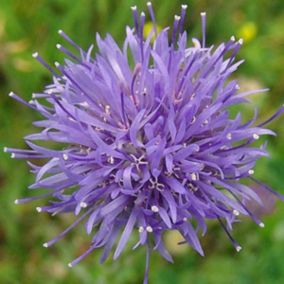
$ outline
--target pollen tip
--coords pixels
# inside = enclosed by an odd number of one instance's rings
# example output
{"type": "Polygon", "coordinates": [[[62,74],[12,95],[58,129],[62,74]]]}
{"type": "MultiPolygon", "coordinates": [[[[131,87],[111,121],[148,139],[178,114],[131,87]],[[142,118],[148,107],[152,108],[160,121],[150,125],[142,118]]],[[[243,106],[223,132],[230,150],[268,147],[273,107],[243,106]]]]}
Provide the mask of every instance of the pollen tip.
{"type": "Polygon", "coordinates": [[[40,207],[36,207],[36,211],[40,213],[41,211],[42,213],[42,208],[40,207]]]}
{"type": "Polygon", "coordinates": [[[155,213],[159,212],[159,210],[158,206],[154,205],[152,206],[151,207],[151,211],[155,212],[155,213]]]}
{"type": "Polygon", "coordinates": [[[253,136],[254,139],[257,140],[259,139],[259,135],[254,133],[253,136]]]}
{"type": "Polygon", "coordinates": [[[142,10],[141,15],[143,17],[145,17],[145,14],[142,10]]]}
{"type": "Polygon", "coordinates": [[[149,0],[147,3],[147,6],[151,6],[152,4],[151,0],[150,2],[149,0]]]}
{"type": "Polygon", "coordinates": [[[144,230],[143,226],[140,226],[138,229],[139,233],[145,232],[144,231],[144,230]]]}
{"type": "Polygon", "coordinates": [[[250,169],[248,172],[249,175],[253,175],[254,174],[254,170],[250,169]]]}
{"type": "Polygon", "coordinates": [[[132,11],[136,11],[137,10],[137,6],[132,6],[131,9],[132,11]]]}
{"type": "Polygon", "coordinates": [[[199,14],[203,17],[206,16],[206,12],[202,12],[199,14]]]}
{"type": "Polygon", "coordinates": [[[48,246],[48,243],[44,243],[43,246],[43,247],[48,248],[49,244],[48,246]]]}
{"type": "Polygon", "coordinates": [[[235,36],[231,36],[230,40],[231,38],[231,41],[235,42],[236,38],[235,40],[235,36]]]}
{"type": "Polygon", "coordinates": [[[68,160],[69,157],[67,153],[65,153],[61,156],[63,156],[63,158],[65,161],[68,160]]]}
{"type": "Polygon", "coordinates": [[[264,228],[265,226],[265,225],[262,221],[260,224],[259,222],[259,227],[264,228]]]}
{"type": "Polygon", "coordinates": [[[56,61],[55,63],[54,63],[56,67],[59,67],[60,65],[60,63],[56,61]]]}
{"type": "Polygon", "coordinates": [[[11,91],[8,95],[9,97],[13,97],[15,94],[15,93],[11,91]]]}
{"type": "Polygon", "coordinates": [[[187,6],[189,5],[183,4],[181,5],[182,9],[187,9],[189,7],[187,6]]]}
{"type": "Polygon", "coordinates": [[[6,153],[8,150],[7,146],[6,148],[5,146],[3,149],[3,153],[4,151],[6,153]]]}
{"type": "Polygon", "coordinates": [[[34,92],[32,95],[33,100],[34,99],[36,98],[36,94],[34,92]]]}
{"type": "Polygon", "coordinates": [[[14,204],[19,204],[19,200],[17,198],[14,202],[14,204]]]}
{"type": "Polygon", "coordinates": [[[88,206],[86,202],[80,202],[80,207],[85,208],[88,206]]]}
{"type": "Polygon", "coordinates": [[[153,232],[153,228],[151,226],[147,226],[146,229],[147,232],[152,233],[153,232]]]}
{"type": "Polygon", "coordinates": [[[63,32],[62,28],[61,30],[60,28],[58,31],[58,35],[59,33],[61,35],[63,32]]]}
{"type": "Polygon", "coordinates": [[[56,46],[57,49],[59,49],[63,46],[61,44],[57,43],[56,46]]]}
{"type": "Polygon", "coordinates": [[[238,216],[239,216],[240,212],[237,210],[233,210],[233,215],[238,216]]]}
{"type": "Polygon", "coordinates": [[[240,38],[238,42],[241,46],[244,42],[244,41],[241,37],[241,40],[240,38]]]}
{"type": "Polygon", "coordinates": [[[236,245],[236,251],[239,252],[242,250],[242,247],[238,245],[237,247],[236,245]]]}
{"type": "Polygon", "coordinates": [[[15,158],[15,153],[11,153],[11,158],[15,158]]]}
{"type": "Polygon", "coordinates": [[[73,267],[72,263],[68,263],[68,267],[72,268],[73,267]]]}
{"type": "Polygon", "coordinates": [[[34,52],[32,55],[33,58],[37,58],[39,56],[38,52],[34,52]]]}

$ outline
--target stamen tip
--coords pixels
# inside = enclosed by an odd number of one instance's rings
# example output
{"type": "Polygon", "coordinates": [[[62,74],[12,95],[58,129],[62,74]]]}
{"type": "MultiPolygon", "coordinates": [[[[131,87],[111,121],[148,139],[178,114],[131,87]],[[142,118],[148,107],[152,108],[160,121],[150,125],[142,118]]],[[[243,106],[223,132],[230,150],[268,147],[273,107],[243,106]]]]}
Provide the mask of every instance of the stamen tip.
{"type": "Polygon", "coordinates": [[[17,198],[14,202],[14,204],[19,204],[19,200],[17,198]]]}
{"type": "Polygon", "coordinates": [[[242,250],[242,247],[238,245],[237,247],[236,245],[236,251],[239,252],[242,250]]]}
{"type": "Polygon", "coordinates": [[[60,66],[60,63],[56,61],[55,63],[54,63],[57,68],[60,66]]]}
{"type": "Polygon", "coordinates": [[[137,6],[132,6],[131,9],[132,11],[136,11],[137,10],[137,6]]]}
{"type": "Polygon", "coordinates": [[[61,34],[59,35],[63,34],[63,30],[61,29],[59,29],[58,32],[58,34],[61,34]]]}
{"type": "Polygon", "coordinates": [[[42,208],[40,207],[36,207],[36,211],[40,213],[41,211],[42,213],[42,208]]]}
{"type": "Polygon", "coordinates": [[[206,16],[206,12],[202,12],[199,14],[203,17],[206,16]]]}
{"type": "Polygon", "coordinates": [[[178,21],[182,18],[178,15],[175,15],[174,18],[177,22],[178,21]]]}
{"type": "Polygon", "coordinates": [[[241,37],[241,40],[240,38],[238,42],[241,46],[244,42],[244,41],[241,37]]]}
{"type": "Polygon", "coordinates": [[[231,38],[231,41],[235,42],[236,38],[235,40],[235,36],[231,36],[230,40],[231,38]]]}
{"type": "Polygon", "coordinates": [[[39,56],[38,52],[34,52],[32,55],[33,58],[37,58],[39,56]]]}
{"type": "Polygon", "coordinates": [[[148,1],[147,4],[147,6],[152,6],[152,2],[148,1]]]}
{"type": "Polygon", "coordinates": [[[72,263],[68,263],[68,267],[71,268],[73,267],[72,263]]]}
{"type": "Polygon", "coordinates": [[[9,97],[13,97],[15,94],[15,93],[11,91],[8,95],[9,97]]]}
{"type": "Polygon", "coordinates": [[[188,5],[184,4],[181,5],[182,9],[184,9],[184,10],[188,8],[188,5]]]}
{"type": "Polygon", "coordinates": [[[85,208],[89,205],[85,202],[80,202],[80,207],[85,208]]]}
{"type": "Polygon", "coordinates": [[[3,152],[5,152],[6,153],[8,149],[9,148],[5,147],[3,148],[3,152]]]}
{"type": "Polygon", "coordinates": [[[259,222],[259,227],[264,228],[265,226],[265,225],[262,221],[260,224],[259,222]]]}
{"type": "Polygon", "coordinates": [[[58,43],[57,45],[56,43],[56,48],[59,49],[63,46],[62,45],[58,43]]]}
{"type": "Polygon", "coordinates": [[[15,158],[15,153],[11,153],[11,158],[15,158]]]}
{"type": "Polygon", "coordinates": [[[49,244],[48,246],[48,243],[44,243],[43,246],[43,247],[48,248],[49,244]]]}

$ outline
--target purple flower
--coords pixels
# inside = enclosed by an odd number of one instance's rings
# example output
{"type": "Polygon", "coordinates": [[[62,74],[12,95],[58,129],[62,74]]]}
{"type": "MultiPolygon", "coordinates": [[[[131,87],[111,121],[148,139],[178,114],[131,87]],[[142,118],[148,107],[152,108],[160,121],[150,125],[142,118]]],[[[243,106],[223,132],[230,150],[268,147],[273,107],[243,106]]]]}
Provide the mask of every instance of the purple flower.
{"type": "Polygon", "coordinates": [[[257,191],[242,182],[248,180],[284,200],[284,197],[252,177],[256,161],[261,157],[266,156],[265,143],[259,146],[253,144],[263,135],[276,135],[273,131],[262,127],[284,112],[283,106],[271,117],[262,123],[256,124],[256,115],[250,121],[242,122],[241,113],[232,118],[227,107],[246,102],[250,94],[267,91],[241,92],[236,80],[228,80],[242,62],[235,59],[243,40],[236,41],[234,37],[216,47],[207,47],[205,34],[206,14],[201,12],[202,26],[202,40],[193,39],[193,46],[187,47],[187,34],[183,29],[187,5],[181,6],[181,16],[175,16],[170,35],[168,28],[158,32],[151,3],[147,3],[154,30],[143,40],[145,14],[138,15],[136,7],[132,7],[135,29],[127,27],[122,51],[109,34],[103,40],[98,34],[96,40],[99,51],[95,56],[91,56],[93,45],[85,52],[60,29],[59,34],[72,46],[78,50],[78,54],[74,54],[60,44],[56,47],[68,57],[63,64],[56,63],[56,71],[51,67],[36,53],[32,55],[53,74],[53,82],[41,93],[34,94],[29,104],[12,92],[10,96],[40,113],[43,119],[34,123],[41,131],[24,137],[30,150],[4,149],[14,157],[31,160],[44,159],[45,165],[29,163],[36,178],[30,189],[46,188],[45,194],[23,199],[17,199],[16,203],[45,198],[49,199],[48,205],[36,208],[38,212],[47,212],[53,215],[70,212],[78,216],[76,221],[58,236],[44,244],[45,248],[51,246],[77,225],[84,221],[87,234],[92,234],[92,241],[88,250],[68,265],[73,266],[97,248],[103,248],[101,262],[105,260],[114,248],[114,259],[119,257],[133,232],[137,231],[139,235],[135,248],[143,245],[147,248],[145,277],[144,284],[148,282],[149,257],[152,249],[157,250],[168,262],[173,260],[163,244],[163,234],[170,230],[178,230],[188,244],[203,256],[203,251],[198,238],[199,230],[204,235],[206,231],[206,219],[214,219],[218,221],[237,251],[242,248],[231,235],[232,224],[242,215],[248,215],[261,228],[265,224],[245,206],[251,200],[261,202],[257,191]],[[57,149],[50,149],[34,143],[33,141],[50,141],[58,143],[57,149]]]}

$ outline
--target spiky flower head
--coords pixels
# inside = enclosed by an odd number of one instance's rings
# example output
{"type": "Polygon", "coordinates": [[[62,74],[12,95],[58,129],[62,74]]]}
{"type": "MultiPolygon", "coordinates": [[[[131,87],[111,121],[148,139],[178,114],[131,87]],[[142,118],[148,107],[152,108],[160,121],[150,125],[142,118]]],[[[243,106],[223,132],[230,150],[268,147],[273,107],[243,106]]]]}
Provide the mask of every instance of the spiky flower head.
{"type": "Polygon", "coordinates": [[[55,63],[56,70],[50,67],[36,52],[33,56],[53,73],[53,82],[41,93],[33,94],[33,98],[28,104],[12,92],[12,97],[40,113],[43,119],[33,124],[43,130],[25,137],[29,150],[5,149],[13,158],[44,159],[45,165],[29,163],[36,178],[30,189],[46,188],[47,194],[16,200],[16,204],[36,199],[47,198],[50,202],[45,206],[37,207],[37,211],[55,215],[70,212],[77,216],[77,220],[60,235],[45,243],[45,248],[52,245],[83,220],[87,233],[93,236],[88,250],[68,265],[73,266],[95,249],[103,247],[102,262],[106,259],[114,247],[114,260],[121,254],[133,232],[137,231],[138,238],[136,247],[147,246],[145,284],[148,280],[149,254],[152,249],[157,250],[166,260],[173,261],[163,244],[163,236],[166,231],[178,230],[188,244],[203,256],[198,234],[200,230],[205,235],[207,219],[215,219],[225,231],[237,251],[242,248],[231,235],[232,224],[242,215],[249,215],[261,228],[265,225],[246,206],[248,200],[260,201],[258,194],[242,181],[251,180],[282,199],[284,198],[252,177],[256,161],[267,154],[264,144],[258,147],[252,144],[263,135],[275,135],[272,131],[262,127],[284,111],[283,106],[271,117],[263,123],[255,124],[256,116],[250,121],[242,122],[240,112],[232,118],[227,107],[245,102],[248,95],[266,90],[241,92],[236,80],[230,80],[230,76],[243,61],[236,62],[236,56],[242,44],[242,40],[236,41],[234,37],[216,47],[206,47],[205,32],[206,14],[201,12],[202,40],[193,39],[193,45],[188,46],[187,34],[183,29],[186,5],[181,6],[181,16],[176,16],[170,33],[168,27],[158,32],[151,3],[147,3],[153,26],[152,32],[144,40],[143,35],[145,16],[143,12],[139,15],[136,7],[132,7],[135,28],[126,27],[126,39],[121,50],[109,34],[103,40],[98,34],[96,40],[99,51],[95,56],[91,56],[92,46],[86,52],[60,30],[59,34],[70,44],[78,50],[78,55],[72,53],[60,44],[56,47],[68,57],[63,64],[55,63]],[[34,143],[35,140],[57,142],[59,147],[50,149],[34,143]]]}

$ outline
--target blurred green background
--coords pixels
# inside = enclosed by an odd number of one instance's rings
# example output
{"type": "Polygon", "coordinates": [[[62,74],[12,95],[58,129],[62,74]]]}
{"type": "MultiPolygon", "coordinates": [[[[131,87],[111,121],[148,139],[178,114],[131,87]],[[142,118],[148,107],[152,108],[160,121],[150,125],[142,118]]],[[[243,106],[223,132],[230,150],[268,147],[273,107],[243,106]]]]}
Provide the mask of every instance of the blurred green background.
{"type": "MultiPolygon", "coordinates": [[[[27,100],[31,99],[32,92],[40,91],[51,79],[47,71],[31,57],[32,52],[38,51],[50,63],[63,60],[62,54],[55,48],[55,44],[62,40],[56,32],[61,28],[85,49],[93,42],[97,31],[104,36],[109,31],[121,45],[124,38],[126,24],[132,25],[130,6],[135,4],[141,9],[146,9],[146,2],[125,0],[116,1],[106,0],[82,0],[78,1],[66,0],[0,0],[0,138],[0,146],[25,147],[22,137],[32,132],[31,122],[37,117],[35,113],[9,98],[7,94],[12,90],[27,100]]],[[[72,216],[49,217],[45,214],[39,215],[33,209],[41,203],[37,202],[15,206],[13,201],[28,194],[27,185],[32,182],[32,177],[24,161],[12,160],[5,153],[0,153],[0,177],[1,195],[0,218],[0,283],[7,284],[65,283],[124,284],[142,283],[143,279],[145,258],[143,249],[132,252],[130,246],[118,261],[114,262],[110,259],[103,266],[98,263],[99,252],[95,252],[75,268],[69,269],[66,264],[87,248],[89,239],[81,228],[77,228],[59,243],[48,250],[42,247],[42,243],[59,233],[74,220],[72,216]]],[[[241,66],[236,76],[239,80],[242,90],[256,88],[269,87],[271,91],[263,95],[252,96],[253,101],[260,109],[260,120],[270,115],[284,100],[284,0],[240,0],[236,1],[218,0],[195,0],[190,1],[154,0],[153,2],[160,27],[171,25],[174,14],[179,13],[181,4],[188,4],[189,15],[186,21],[186,28],[191,36],[200,36],[200,11],[207,11],[208,19],[208,44],[217,44],[233,35],[244,38],[245,43],[238,57],[247,59],[245,64],[241,66]]],[[[244,248],[240,253],[236,253],[222,231],[216,223],[209,223],[209,233],[201,240],[207,257],[202,258],[185,246],[177,246],[177,237],[174,233],[167,236],[166,241],[175,259],[175,264],[171,265],[154,253],[151,260],[150,283],[161,284],[181,283],[210,284],[226,284],[230,283],[243,284],[259,283],[263,284],[284,283],[284,204],[264,195],[266,202],[265,209],[259,211],[266,225],[264,229],[260,229],[249,220],[235,225],[234,234],[244,248]]],[[[269,126],[278,133],[278,138],[270,138],[268,147],[271,154],[271,159],[258,161],[255,175],[272,186],[278,191],[284,193],[283,161],[284,157],[284,121],[282,117],[269,126]]],[[[242,107],[247,117],[252,114],[253,104],[242,107]]]]}

